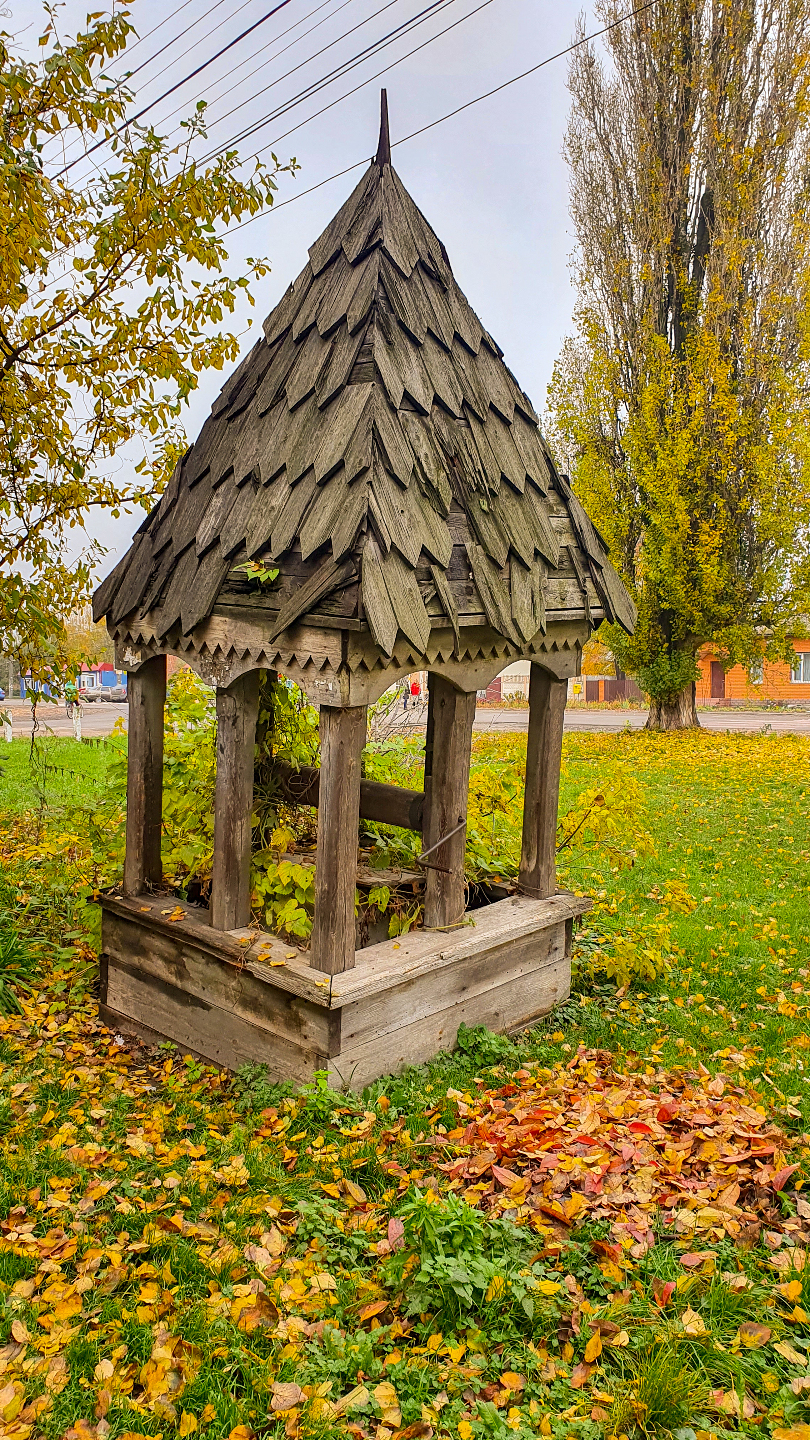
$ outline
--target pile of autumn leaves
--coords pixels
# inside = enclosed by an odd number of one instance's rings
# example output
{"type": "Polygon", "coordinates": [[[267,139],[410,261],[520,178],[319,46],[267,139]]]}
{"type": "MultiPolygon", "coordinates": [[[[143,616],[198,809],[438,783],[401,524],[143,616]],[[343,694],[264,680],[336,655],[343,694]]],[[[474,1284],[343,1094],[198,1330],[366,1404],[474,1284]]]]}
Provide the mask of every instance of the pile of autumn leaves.
{"type": "Polygon", "coordinates": [[[0,1274],[6,1343],[0,1349],[0,1421],[9,1440],[42,1435],[74,1440],[203,1433],[219,1440],[350,1432],[358,1440],[414,1440],[436,1434],[482,1437],[611,1435],[622,1405],[622,1434],[644,1426],[642,1358],[662,1343],[707,1377],[699,1407],[709,1434],[767,1422],[776,1440],[808,1440],[803,1404],[810,1389],[809,1206],[794,1188],[807,1151],[789,1144],[756,1096],[736,1083],[733,1054],[722,1073],[653,1070],[616,1073],[607,1054],[582,1051],[566,1064],[470,1078],[470,1089],[424,1095],[419,1130],[381,1094],[368,1109],[351,1101],[320,1117],[305,1095],[245,1115],[230,1078],[188,1063],[131,1051],[86,1012],[51,1015],[46,1004],[31,1004],[22,1017],[4,1020],[2,1169],[6,1197],[0,1228],[0,1274]],[[408,1289],[421,1262],[403,1215],[417,1192],[444,1213],[450,1193],[496,1228],[504,1217],[532,1242],[525,1270],[541,1307],[520,1335],[498,1317],[509,1279],[494,1276],[479,1311],[450,1327],[438,1310],[409,1314],[408,1289]]]}

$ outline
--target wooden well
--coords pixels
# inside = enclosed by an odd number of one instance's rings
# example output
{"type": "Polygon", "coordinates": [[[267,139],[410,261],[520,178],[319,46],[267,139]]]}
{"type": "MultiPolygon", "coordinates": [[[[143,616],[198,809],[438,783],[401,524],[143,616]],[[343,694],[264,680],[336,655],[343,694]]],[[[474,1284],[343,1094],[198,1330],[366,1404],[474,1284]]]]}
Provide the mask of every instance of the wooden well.
{"type": "Polygon", "coordinates": [[[555,851],[561,743],[567,679],[580,671],[581,645],[604,618],[632,629],[636,613],[600,538],[547,450],[534,410],[455,282],[445,250],[391,168],[385,103],[378,152],[362,181],[311,250],[308,265],[264,324],[264,335],[225,386],[197,442],[180,462],[166,492],[94,599],[95,617],[106,617],[119,664],[130,672],[127,846],[123,893],[103,897],[102,1012],[115,1027],[163,1037],[221,1064],[263,1061],[276,1076],[304,1080],[326,1068],[336,1084],[360,1085],[453,1045],[460,1022],[509,1032],[528,1025],[569,993],[571,925],[589,902],[556,892],[555,851]],[[321,771],[277,777],[318,809],[314,928],[308,957],[251,927],[250,878],[254,756],[260,671],[283,671],[320,709],[321,771]],[[531,660],[530,709],[519,894],[468,912],[463,869],[471,740],[477,691],[519,657],[531,660]],[[162,893],[160,856],[163,720],[168,654],[178,655],[217,690],[217,761],[213,876],[209,907],[177,906],[162,893]],[[354,906],[361,816],[421,831],[425,929],[357,950],[354,906]],[[360,778],[368,707],[396,680],[417,669],[430,672],[424,792],[398,791],[360,778]],[[256,587],[241,567],[252,558],[279,571],[273,587],[256,587]]]}

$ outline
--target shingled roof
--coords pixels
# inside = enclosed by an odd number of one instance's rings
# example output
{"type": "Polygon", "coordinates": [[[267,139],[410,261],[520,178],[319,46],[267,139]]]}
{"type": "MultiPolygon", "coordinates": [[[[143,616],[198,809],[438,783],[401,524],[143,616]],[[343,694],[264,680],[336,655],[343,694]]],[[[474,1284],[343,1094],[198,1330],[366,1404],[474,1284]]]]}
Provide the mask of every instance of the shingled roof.
{"type": "Polygon", "coordinates": [[[136,534],[133,546],[96,592],[93,612],[113,629],[134,612],[147,616],[157,638],[190,633],[222,599],[251,588],[239,566],[248,559],[277,562],[282,574],[261,601],[273,612],[272,639],[306,617],[311,626],[322,613],[366,623],[379,650],[389,657],[400,634],[422,654],[433,626],[458,630],[469,615],[519,646],[545,628],[547,610],[574,609],[595,625],[604,617],[632,630],[636,613],[597,532],[551,458],[536,413],[454,279],[447,254],[390,164],[385,107],[378,154],[352,194],[310,250],[308,264],[264,323],[264,334],[224,386],[197,440],[177,467],[163,497],[136,534]]]}

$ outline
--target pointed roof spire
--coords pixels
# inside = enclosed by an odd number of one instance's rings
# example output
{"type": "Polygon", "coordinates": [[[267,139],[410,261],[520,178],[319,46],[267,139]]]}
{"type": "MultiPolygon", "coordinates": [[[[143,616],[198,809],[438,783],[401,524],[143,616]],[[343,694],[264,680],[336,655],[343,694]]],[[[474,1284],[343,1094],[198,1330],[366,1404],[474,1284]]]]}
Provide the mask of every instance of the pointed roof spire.
{"type": "Polygon", "coordinates": [[[387,95],[387,91],[384,87],[381,91],[381,118],[378,148],[375,158],[375,162],[381,169],[386,164],[391,164],[391,154],[387,95]]]}

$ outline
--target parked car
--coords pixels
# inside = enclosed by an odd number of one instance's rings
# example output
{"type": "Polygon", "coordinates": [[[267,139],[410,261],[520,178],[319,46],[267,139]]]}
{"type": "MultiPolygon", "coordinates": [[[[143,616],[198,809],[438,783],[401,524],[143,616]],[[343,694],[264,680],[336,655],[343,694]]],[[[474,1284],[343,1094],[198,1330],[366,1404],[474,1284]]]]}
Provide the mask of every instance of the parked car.
{"type": "Polygon", "coordinates": [[[6,693],[2,687],[0,687],[0,702],[4,701],[6,697],[6,693]]]}
{"type": "Polygon", "coordinates": [[[127,701],[127,686],[122,684],[94,686],[80,689],[81,703],[93,703],[104,701],[109,703],[127,701]]]}

